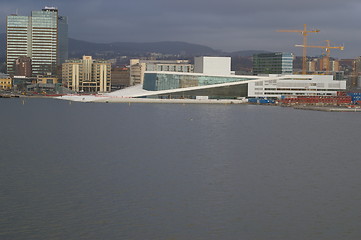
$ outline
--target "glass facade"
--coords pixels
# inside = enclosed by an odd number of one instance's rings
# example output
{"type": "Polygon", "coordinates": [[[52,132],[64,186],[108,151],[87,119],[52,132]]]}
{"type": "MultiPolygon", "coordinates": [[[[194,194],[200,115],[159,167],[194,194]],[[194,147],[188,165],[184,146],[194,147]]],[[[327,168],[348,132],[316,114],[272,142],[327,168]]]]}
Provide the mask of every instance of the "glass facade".
{"type": "Polygon", "coordinates": [[[32,22],[31,26],[32,32],[31,42],[32,44],[31,55],[33,66],[33,73],[37,75],[37,74],[44,75],[49,72],[54,72],[56,67],[58,58],[57,53],[57,35],[58,37],[57,28],[57,21],[58,15],[57,11],[49,10],[44,10],[42,11],[32,11],[32,22]]]}
{"type": "Polygon", "coordinates": [[[293,72],[293,54],[291,53],[283,53],[279,52],[277,53],[267,53],[257,54],[253,55],[253,73],[256,74],[292,74],[293,72]]]}
{"type": "Polygon", "coordinates": [[[12,15],[7,17],[7,47],[6,51],[7,57],[7,67],[8,73],[14,73],[14,63],[16,59],[20,56],[28,56],[29,48],[27,38],[28,40],[28,27],[30,22],[30,18],[26,16],[14,16],[12,15]]]}
{"type": "MultiPolygon", "coordinates": [[[[206,96],[210,99],[235,99],[239,97],[247,97],[248,93],[248,91],[247,84],[240,84],[238,85],[221,87],[217,87],[204,89],[191,90],[174,92],[173,93],[161,94],[157,95],[158,98],[184,98],[193,99],[197,97],[195,96],[206,96]]],[[[154,99],[154,96],[150,97],[154,99]]]]}
{"type": "Polygon", "coordinates": [[[58,64],[61,64],[65,62],[68,58],[68,22],[67,17],[63,16],[59,16],[58,19],[58,52],[59,60],[58,64]]]}
{"type": "Polygon", "coordinates": [[[174,73],[170,74],[158,72],[156,73],[145,73],[143,88],[146,90],[155,91],[174,89],[192,87],[211,85],[224,83],[244,81],[251,80],[250,78],[246,78],[242,76],[211,76],[196,74],[178,74],[174,73]]]}

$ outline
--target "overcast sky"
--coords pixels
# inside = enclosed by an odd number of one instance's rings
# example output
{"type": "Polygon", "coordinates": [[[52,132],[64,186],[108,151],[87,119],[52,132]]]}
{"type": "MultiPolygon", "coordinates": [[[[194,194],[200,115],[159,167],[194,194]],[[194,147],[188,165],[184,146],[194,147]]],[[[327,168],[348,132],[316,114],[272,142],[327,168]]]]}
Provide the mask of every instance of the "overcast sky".
{"type": "MultiPolygon", "coordinates": [[[[6,16],[17,11],[19,15],[30,15],[31,10],[39,10],[45,6],[53,6],[58,7],[60,15],[68,16],[69,28],[69,37],[81,40],[103,43],[132,41],[141,42],[168,41],[182,41],[201,44],[225,51],[254,50],[285,51],[301,55],[303,49],[294,47],[295,44],[302,44],[302,35],[297,33],[277,33],[276,29],[302,29],[304,24],[308,25],[309,29],[321,29],[320,33],[311,33],[308,39],[310,45],[325,45],[324,40],[330,40],[332,45],[336,46],[345,45],[345,51],[335,50],[331,51],[332,56],[343,58],[354,58],[361,55],[361,33],[360,29],[361,9],[361,0],[355,0],[243,0],[101,0],[0,0],[0,32],[6,32],[6,16]]],[[[322,49],[308,49],[310,55],[322,55],[322,49]]]]}

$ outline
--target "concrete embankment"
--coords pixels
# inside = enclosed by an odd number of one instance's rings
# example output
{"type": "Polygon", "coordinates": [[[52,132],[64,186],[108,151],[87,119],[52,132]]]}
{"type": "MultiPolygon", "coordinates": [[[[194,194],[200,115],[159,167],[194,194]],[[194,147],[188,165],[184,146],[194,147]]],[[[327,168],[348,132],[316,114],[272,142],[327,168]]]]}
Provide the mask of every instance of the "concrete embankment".
{"type": "Polygon", "coordinates": [[[8,93],[0,93],[0,98],[19,98],[20,96],[20,95],[8,93]]]}
{"type": "Polygon", "coordinates": [[[59,99],[63,100],[79,102],[112,103],[156,103],[177,104],[246,104],[248,100],[244,99],[163,99],[143,98],[121,97],[116,96],[98,95],[65,95],[63,96],[55,97],[55,99],[59,99]]]}
{"type": "Polygon", "coordinates": [[[93,102],[114,103],[157,103],[178,104],[243,104],[248,103],[244,100],[228,99],[219,99],[221,100],[213,99],[161,99],[141,98],[106,98],[102,99],[98,99],[93,101],[93,102]]]}
{"type": "Polygon", "coordinates": [[[361,112],[361,108],[350,108],[344,107],[326,106],[293,106],[294,109],[305,110],[319,111],[330,112],[361,112]]]}

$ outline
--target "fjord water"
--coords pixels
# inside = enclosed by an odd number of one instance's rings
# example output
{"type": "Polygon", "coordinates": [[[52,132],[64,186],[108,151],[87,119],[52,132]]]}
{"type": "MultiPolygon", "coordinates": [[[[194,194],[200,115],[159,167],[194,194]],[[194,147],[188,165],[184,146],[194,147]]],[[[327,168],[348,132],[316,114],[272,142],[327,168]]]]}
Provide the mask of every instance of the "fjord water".
{"type": "Polygon", "coordinates": [[[356,113],[333,113],[296,110],[288,108],[246,105],[111,104],[79,103],[47,99],[0,99],[1,118],[0,157],[0,240],[93,239],[267,239],[359,239],[361,235],[361,182],[360,115],[356,113]]]}

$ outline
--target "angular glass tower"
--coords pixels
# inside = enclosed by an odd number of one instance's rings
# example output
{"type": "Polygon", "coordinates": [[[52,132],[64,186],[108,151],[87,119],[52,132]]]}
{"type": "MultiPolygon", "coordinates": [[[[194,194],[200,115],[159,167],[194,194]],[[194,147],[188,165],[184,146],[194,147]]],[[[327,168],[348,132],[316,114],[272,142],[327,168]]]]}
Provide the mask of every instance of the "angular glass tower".
{"type": "Polygon", "coordinates": [[[40,11],[32,11],[31,16],[22,16],[12,15],[7,17],[7,70],[8,74],[14,74],[14,63],[16,59],[22,56],[26,56],[32,58],[32,65],[33,75],[38,75],[55,74],[56,68],[66,60],[68,55],[68,34],[67,19],[66,17],[58,16],[58,10],[53,7],[46,7],[40,11]]]}

